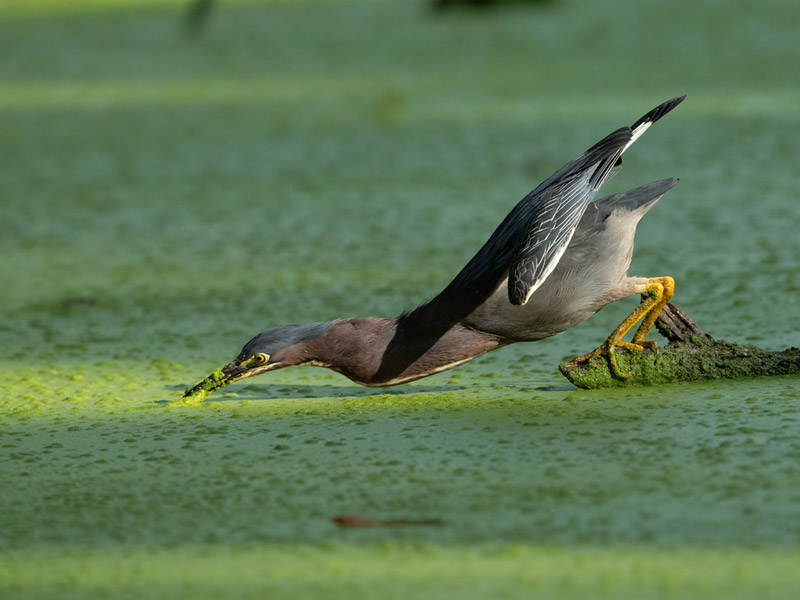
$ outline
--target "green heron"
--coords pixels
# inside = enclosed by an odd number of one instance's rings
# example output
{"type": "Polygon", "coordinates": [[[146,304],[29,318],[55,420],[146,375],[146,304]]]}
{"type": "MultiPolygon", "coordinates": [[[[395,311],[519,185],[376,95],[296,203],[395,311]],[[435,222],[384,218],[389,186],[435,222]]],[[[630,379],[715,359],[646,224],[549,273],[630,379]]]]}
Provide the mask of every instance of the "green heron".
{"type": "Polygon", "coordinates": [[[552,175],[526,196],[511,211],[480,250],[441,293],[427,303],[394,318],[350,318],[318,323],[279,326],[263,331],[246,343],[238,356],[217,374],[213,390],[241,379],[290,366],[304,364],[327,367],[362,385],[387,386],[405,383],[462,365],[482,354],[516,342],[536,341],[559,333],[587,319],[605,305],[631,295],[642,294],[642,301],[597,350],[575,361],[594,355],[606,355],[615,376],[626,377],[616,366],[614,348],[656,348],[645,337],[674,291],[672,277],[629,277],[627,273],[632,254],[635,231],[640,218],[679,180],[667,179],[592,202],[599,187],[619,170],[622,153],[652,124],[684,100],[682,95],[661,104],[630,126],[616,130],[552,175]],[[642,318],[642,323],[629,343],[621,339],[642,318]]]}

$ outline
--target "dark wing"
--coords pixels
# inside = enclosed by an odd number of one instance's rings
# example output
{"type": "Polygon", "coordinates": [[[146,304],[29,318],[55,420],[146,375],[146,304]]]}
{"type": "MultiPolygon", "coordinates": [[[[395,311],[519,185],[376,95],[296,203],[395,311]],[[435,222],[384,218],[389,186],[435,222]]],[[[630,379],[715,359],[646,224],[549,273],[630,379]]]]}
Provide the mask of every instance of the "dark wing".
{"type": "Polygon", "coordinates": [[[651,124],[657,121],[673,109],[685,99],[686,95],[682,95],[671,99],[663,103],[650,111],[634,123],[631,127],[634,133],[632,142],[636,140],[651,124]]]}
{"type": "Polygon", "coordinates": [[[509,282],[509,300],[514,304],[523,304],[554,269],[567,246],[581,217],[602,183],[614,174],[621,163],[621,153],[654,122],[666,114],[683,100],[683,96],[667,101],[649,112],[630,127],[621,128],[554,173],[515,206],[480,250],[461,271],[442,294],[447,297],[464,299],[470,305],[478,303],[493,292],[503,276],[508,272],[509,282]]]}

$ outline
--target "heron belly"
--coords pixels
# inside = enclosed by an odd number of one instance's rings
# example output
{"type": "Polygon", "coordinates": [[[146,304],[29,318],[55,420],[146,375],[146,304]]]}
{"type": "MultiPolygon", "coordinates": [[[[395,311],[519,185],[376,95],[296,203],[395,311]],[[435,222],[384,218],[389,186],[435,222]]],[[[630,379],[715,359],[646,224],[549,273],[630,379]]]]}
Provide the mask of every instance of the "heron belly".
{"type": "Polygon", "coordinates": [[[559,274],[555,279],[552,275],[531,297],[525,305],[519,306],[512,305],[508,299],[507,288],[507,279],[502,282],[488,299],[464,320],[465,325],[516,341],[535,341],[558,334],[584,321],[608,303],[632,294],[633,290],[628,278],[618,278],[615,273],[613,278],[598,277],[596,272],[592,278],[581,269],[569,269],[559,274]]]}

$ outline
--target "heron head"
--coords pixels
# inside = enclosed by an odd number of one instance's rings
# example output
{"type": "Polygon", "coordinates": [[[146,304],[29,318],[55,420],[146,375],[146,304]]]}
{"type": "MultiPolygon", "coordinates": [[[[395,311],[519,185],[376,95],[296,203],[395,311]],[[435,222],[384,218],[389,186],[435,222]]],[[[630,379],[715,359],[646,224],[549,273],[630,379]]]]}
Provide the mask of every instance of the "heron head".
{"type": "Polygon", "coordinates": [[[335,322],[325,322],[273,327],[258,334],[246,343],[237,357],[222,369],[226,384],[242,379],[255,376],[270,371],[307,362],[314,357],[303,350],[309,341],[323,335],[335,322]]]}

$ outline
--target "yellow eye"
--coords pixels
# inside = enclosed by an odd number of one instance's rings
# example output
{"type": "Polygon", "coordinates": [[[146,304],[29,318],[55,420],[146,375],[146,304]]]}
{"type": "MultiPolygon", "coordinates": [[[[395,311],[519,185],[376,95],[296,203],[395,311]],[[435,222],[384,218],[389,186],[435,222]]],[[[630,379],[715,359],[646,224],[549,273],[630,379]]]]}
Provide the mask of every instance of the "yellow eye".
{"type": "Polygon", "coordinates": [[[260,354],[256,354],[253,358],[255,361],[260,363],[264,363],[268,360],[269,356],[267,354],[263,353],[258,353],[260,354]]]}

